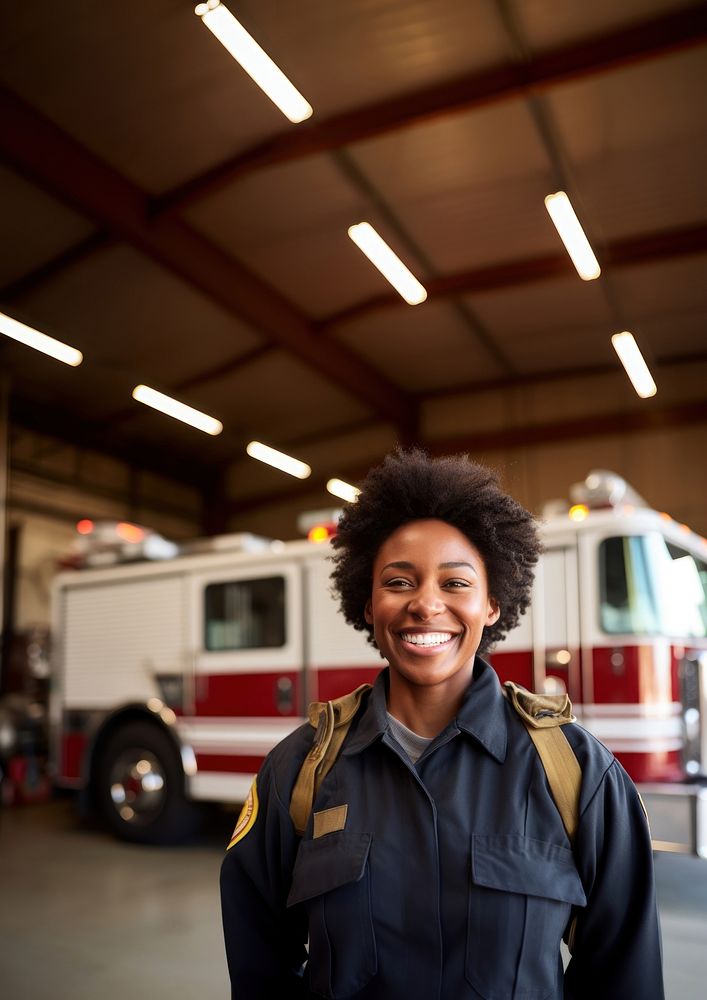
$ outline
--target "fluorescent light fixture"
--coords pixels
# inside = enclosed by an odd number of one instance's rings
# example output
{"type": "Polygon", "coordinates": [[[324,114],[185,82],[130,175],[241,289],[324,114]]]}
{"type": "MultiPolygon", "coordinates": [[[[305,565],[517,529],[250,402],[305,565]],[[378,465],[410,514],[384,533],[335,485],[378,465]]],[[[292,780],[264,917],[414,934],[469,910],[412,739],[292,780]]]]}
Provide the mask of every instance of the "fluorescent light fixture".
{"type": "Polygon", "coordinates": [[[580,277],[584,280],[593,280],[600,276],[601,270],[597,260],[566,193],[561,191],[545,197],[545,206],[580,277]]]}
{"type": "Polygon", "coordinates": [[[140,384],[133,389],[132,395],[134,399],[213,436],[220,434],[223,429],[222,422],[145,385],[140,384]]]}
{"type": "Polygon", "coordinates": [[[80,365],[83,359],[81,352],[22,323],[0,312],[0,332],[15,340],[50,356],[64,363],[74,367],[80,365]]]}
{"type": "Polygon", "coordinates": [[[646,363],[632,334],[626,331],[612,335],[612,344],[637,394],[642,398],[648,398],[654,396],[657,392],[657,388],[646,363]]]}
{"type": "Polygon", "coordinates": [[[346,482],[336,478],[333,478],[327,481],[326,488],[330,493],[348,502],[355,502],[360,492],[358,488],[346,482]]]}
{"type": "Polygon", "coordinates": [[[408,304],[414,305],[419,304],[427,298],[426,290],[369,223],[363,222],[352,226],[348,230],[348,235],[364,254],[381,272],[408,304]]]}
{"type": "Polygon", "coordinates": [[[251,457],[274,467],[299,479],[307,479],[311,474],[311,469],[309,465],[257,441],[251,441],[246,448],[247,454],[251,457]]]}
{"type": "Polygon", "coordinates": [[[242,67],[291,122],[298,123],[310,117],[314,110],[282,72],[227,8],[217,0],[209,0],[196,6],[195,13],[242,67]]]}

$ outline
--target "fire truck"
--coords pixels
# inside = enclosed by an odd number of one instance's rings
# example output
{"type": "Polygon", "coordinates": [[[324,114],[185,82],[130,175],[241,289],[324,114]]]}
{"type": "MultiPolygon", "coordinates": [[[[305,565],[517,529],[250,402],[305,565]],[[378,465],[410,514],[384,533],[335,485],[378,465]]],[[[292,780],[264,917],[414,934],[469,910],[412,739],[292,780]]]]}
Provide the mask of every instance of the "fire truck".
{"type": "MultiPolygon", "coordinates": [[[[58,785],[83,790],[119,836],[133,841],[164,842],[184,836],[195,825],[200,801],[240,802],[269,749],[304,721],[309,701],[334,698],[375,677],[384,664],[376,650],[344,621],[329,590],[330,546],[307,541],[273,542],[243,533],[203,540],[159,561],[141,560],[107,566],[105,545],[96,565],[62,571],[56,578],[53,597],[52,770],[58,785]]],[[[545,550],[537,570],[531,610],[489,657],[501,680],[512,679],[531,690],[570,694],[578,721],[610,748],[638,785],[649,814],[655,849],[707,855],[707,541],[667,515],[650,509],[616,474],[599,471],[571,489],[571,503],[556,503],[545,512],[541,529],[545,550]]]]}

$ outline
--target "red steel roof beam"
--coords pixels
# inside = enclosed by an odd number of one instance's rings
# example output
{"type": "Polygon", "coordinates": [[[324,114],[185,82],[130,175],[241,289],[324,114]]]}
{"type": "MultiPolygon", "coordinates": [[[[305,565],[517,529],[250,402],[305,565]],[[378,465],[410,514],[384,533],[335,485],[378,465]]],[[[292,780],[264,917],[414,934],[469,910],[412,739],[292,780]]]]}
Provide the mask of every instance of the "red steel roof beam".
{"type": "MultiPolygon", "coordinates": [[[[562,253],[499,263],[468,271],[426,279],[425,284],[429,299],[443,299],[466,294],[475,294],[519,286],[575,274],[570,258],[562,253]]],[[[609,243],[598,252],[602,266],[606,268],[629,266],[684,256],[707,253],[707,225],[702,224],[623,238],[609,243]]],[[[384,309],[398,307],[401,303],[400,297],[394,294],[384,294],[366,300],[316,321],[315,325],[318,330],[324,332],[338,324],[384,309]]]]}
{"type": "Polygon", "coordinates": [[[0,87],[0,150],[15,167],[31,176],[34,181],[174,273],[232,313],[248,323],[313,370],[385,419],[394,423],[405,433],[416,425],[417,415],[412,399],[352,351],[334,342],[325,345],[314,334],[308,320],[281,294],[177,218],[166,217],[151,223],[148,217],[148,199],[144,192],[11,92],[0,87]]]}
{"type": "Polygon", "coordinates": [[[665,15],[541,54],[524,66],[512,63],[474,73],[421,90],[365,106],[281,133],[213,167],[153,201],[153,215],[175,213],[215,192],[242,176],[267,167],[342,148],[367,139],[424,122],[551,88],[562,83],[664,55],[676,49],[699,45],[707,40],[707,5],[685,7],[665,15]]]}

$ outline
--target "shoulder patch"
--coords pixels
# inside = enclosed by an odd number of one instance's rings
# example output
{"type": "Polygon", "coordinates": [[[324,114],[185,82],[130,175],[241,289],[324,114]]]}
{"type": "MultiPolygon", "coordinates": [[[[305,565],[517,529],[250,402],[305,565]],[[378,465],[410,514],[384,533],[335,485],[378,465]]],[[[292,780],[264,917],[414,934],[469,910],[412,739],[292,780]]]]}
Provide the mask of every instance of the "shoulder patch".
{"type": "Polygon", "coordinates": [[[240,813],[234,830],[227,848],[228,851],[236,844],[245,837],[252,828],[257,817],[258,811],[257,778],[252,783],[248,795],[240,813]]]}

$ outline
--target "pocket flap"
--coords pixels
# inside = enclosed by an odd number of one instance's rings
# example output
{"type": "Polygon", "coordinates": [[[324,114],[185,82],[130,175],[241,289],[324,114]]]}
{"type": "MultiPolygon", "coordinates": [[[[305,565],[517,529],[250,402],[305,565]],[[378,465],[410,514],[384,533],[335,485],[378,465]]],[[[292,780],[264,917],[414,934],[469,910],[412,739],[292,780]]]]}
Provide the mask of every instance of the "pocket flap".
{"type": "Polygon", "coordinates": [[[363,875],[371,844],[371,834],[358,834],[343,831],[332,833],[319,839],[301,842],[294,867],[292,884],[286,905],[290,906],[330,891],[348,883],[359,881],[363,875]]]}
{"type": "Polygon", "coordinates": [[[586,905],[586,898],[571,850],[561,846],[518,835],[473,835],[472,840],[472,877],[475,884],[508,892],[537,896],[581,906],[586,905]]]}

